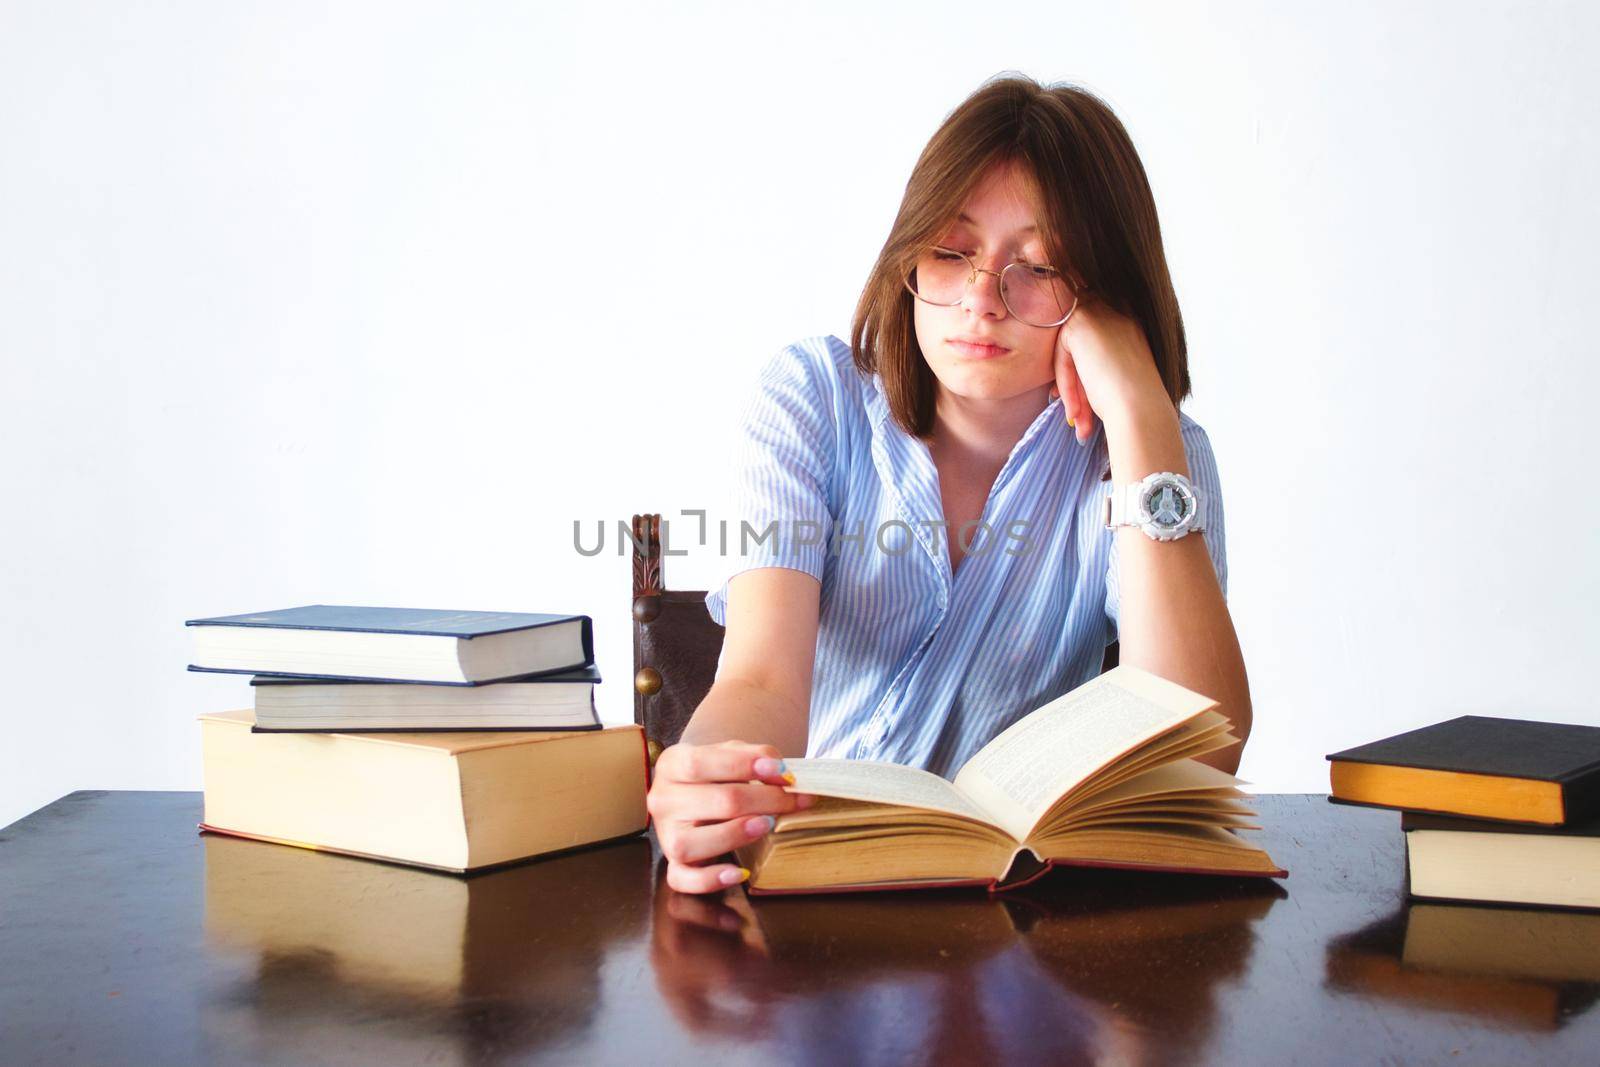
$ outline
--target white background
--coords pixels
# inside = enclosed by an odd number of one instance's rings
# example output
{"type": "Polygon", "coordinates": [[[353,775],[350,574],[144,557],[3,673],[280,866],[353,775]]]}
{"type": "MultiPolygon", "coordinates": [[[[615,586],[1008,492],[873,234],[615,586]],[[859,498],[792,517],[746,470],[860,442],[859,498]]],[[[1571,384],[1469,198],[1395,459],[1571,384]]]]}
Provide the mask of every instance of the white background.
{"type": "MultiPolygon", "coordinates": [[[[1256,722],[1240,773],[1264,790],[1325,791],[1325,752],[1465,712],[1600,723],[1587,659],[1600,637],[1594,440],[1597,135],[1596,8],[1577,4],[1249,4],[831,5],[799,15],[792,5],[92,4],[0,2],[0,401],[3,405],[0,826],[73,789],[199,789],[198,713],[248,704],[244,677],[189,674],[185,619],[317,602],[589,613],[595,618],[603,718],[630,721],[629,569],[614,528],[637,511],[726,513],[729,448],[757,367],[783,344],[818,333],[842,336],[917,154],[943,117],[986,78],[1007,69],[1081,84],[1103,95],[1128,126],[1151,178],[1188,331],[1196,393],[1185,409],[1211,433],[1227,501],[1230,603],[1249,667],[1256,722]],[[574,551],[573,520],[610,526],[601,557],[574,551]]],[[[667,561],[669,586],[703,589],[719,565],[709,549],[667,561]]]]}

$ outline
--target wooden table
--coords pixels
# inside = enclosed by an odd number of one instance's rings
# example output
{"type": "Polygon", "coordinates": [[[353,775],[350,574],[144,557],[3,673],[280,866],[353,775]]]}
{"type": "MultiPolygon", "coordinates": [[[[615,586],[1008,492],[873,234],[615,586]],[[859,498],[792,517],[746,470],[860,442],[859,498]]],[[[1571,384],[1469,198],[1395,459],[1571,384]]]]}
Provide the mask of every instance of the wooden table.
{"type": "Polygon", "coordinates": [[[1257,797],[1266,830],[1253,834],[1291,874],[1284,882],[1061,870],[1007,898],[956,890],[815,897],[684,896],[666,889],[661,856],[649,836],[466,878],[198,832],[199,793],[81,791],[65,797],[0,831],[0,1064],[361,1063],[879,1063],[1594,1063],[1600,1060],[1600,913],[1405,905],[1398,816],[1302,794],[1257,797]]]}

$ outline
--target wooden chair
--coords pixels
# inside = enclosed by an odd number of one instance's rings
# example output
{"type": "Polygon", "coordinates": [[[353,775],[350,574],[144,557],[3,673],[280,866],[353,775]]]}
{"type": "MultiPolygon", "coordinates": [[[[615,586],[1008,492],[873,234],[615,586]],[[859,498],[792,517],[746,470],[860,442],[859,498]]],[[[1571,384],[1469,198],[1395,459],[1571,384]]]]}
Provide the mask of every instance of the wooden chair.
{"type": "Polygon", "coordinates": [[[644,726],[651,765],[662,749],[677,742],[697,706],[711,688],[722,646],[725,629],[712,619],[705,604],[706,590],[666,590],[663,577],[659,514],[636,515],[632,517],[634,701],[635,722],[644,726]]]}
{"type": "MultiPolygon", "coordinates": [[[[635,722],[644,727],[651,764],[665,747],[675,744],[714,681],[725,630],[711,618],[705,604],[706,590],[669,590],[665,587],[661,554],[659,514],[635,514],[632,519],[634,702],[635,722]]],[[[1118,663],[1118,645],[1114,642],[1106,647],[1102,672],[1118,663]]]]}

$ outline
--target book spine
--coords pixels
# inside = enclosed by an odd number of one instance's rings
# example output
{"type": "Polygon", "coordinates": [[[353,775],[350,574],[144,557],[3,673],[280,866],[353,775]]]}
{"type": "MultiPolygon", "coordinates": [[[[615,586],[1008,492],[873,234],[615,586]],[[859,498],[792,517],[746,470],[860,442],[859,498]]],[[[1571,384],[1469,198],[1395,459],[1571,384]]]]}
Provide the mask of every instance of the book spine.
{"type": "Polygon", "coordinates": [[[1562,783],[1563,810],[1567,824],[1583,822],[1600,814],[1600,768],[1593,768],[1577,779],[1562,783]]]}
{"type": "Polygon", "coordinates": [[[1031,884],[1037,881],[1054,868],[1056,862],[1052,859],[1046,859],[1040,868],[1026,877],[1010,883],[1003,883],[998,879],[992,879],[988,884],[988,893],[992,896],[998,893],[1011,891],[1031,884]]]}

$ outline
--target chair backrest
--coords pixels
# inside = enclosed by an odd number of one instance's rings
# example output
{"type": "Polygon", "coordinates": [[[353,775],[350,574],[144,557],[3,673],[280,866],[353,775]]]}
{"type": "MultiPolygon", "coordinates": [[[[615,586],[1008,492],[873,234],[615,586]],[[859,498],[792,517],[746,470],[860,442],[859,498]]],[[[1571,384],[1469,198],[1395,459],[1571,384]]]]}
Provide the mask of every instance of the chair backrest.
{"type": "MultiPolygon", "coordinates": [[[[675,744],[713,683],[725,632],[711,617],[705,605],[706,590],[666,590],[660,549],[660,514],[635,514],[632,519],[634,699],[635,722],[644,727],[651,764],[663,748],[675,744]]],[[[1101,672],[1117,665],[1118,645],[1115,641],[1106,647],[1101,672]]]]}
{"type": "Polygon", "coordinates": [[[632,516],[634,700],[635,722],[644,727],[651,764],[662,749],[677,742],[693,713],[712,686],[725,630],[712,619],[705,604],[705,590],[668,591],[665,587],[662,564],[659,513],[632,516]]]}

